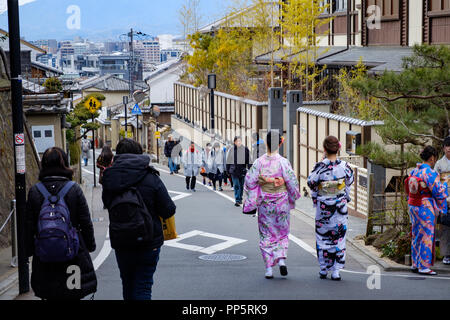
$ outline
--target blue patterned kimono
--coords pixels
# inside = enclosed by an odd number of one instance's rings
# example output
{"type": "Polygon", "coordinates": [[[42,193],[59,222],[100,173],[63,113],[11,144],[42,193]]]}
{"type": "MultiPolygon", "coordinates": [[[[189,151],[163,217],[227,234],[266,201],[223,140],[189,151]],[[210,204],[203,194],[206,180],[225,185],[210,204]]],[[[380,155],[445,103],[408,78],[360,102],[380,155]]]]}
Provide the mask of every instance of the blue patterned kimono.
{"type": "Polygon", "coordinates": [[[312,192],[312,197],[316,210],[316,238],[317,252],[320,268],[322,272],[337,271],[344,268],[345,264],[346,250],[346,239],[348,220],[348,210],[347,205],[350,201],[350,188],[354,181],[354,176],[352,170],[347,163],[338,159],[334,162],[326,159],[317,164],[308,179],[308,185],[312,192]],[[338,181],[339,180],[345,181],[345,187],[340,193],[333,196],[321,194],[321,183],[329,181],[338,181]]]}
{"type": "Polygon", "coordinates": [[[414,176],[422,179],[425,183],[431,193],[431,197],[422,198],[422,206],[415,206],[409,205],[409,211],[412,227],[412,250],[411,255],[414,268],[425,269],[429,268],[434,265],[435,251],[435,226],[437,218],[440,214],[447,214],[447,204],[446,200],[448,196],[448,187],[446,183],[441,183],[439,174],[435,171],[427,164],[420,164],[411,172],[410,176],[414,176]]]}

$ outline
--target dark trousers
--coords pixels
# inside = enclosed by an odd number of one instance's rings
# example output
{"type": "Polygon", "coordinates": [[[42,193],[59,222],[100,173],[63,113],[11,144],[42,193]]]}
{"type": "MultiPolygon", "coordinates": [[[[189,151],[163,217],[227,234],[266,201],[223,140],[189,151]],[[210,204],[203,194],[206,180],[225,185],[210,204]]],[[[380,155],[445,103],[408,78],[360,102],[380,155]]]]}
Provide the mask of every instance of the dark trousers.
{"type": "Polygon", "coordinates": [[[219,183],[219,187],[222,188],[223,178],[223,177],[222,173],[218,170],[217,170],[216,174],[211,173],[209,174],[209,178],[213,183],[214,188],[216,188],[216,185],[218,181],[219,183]]]}
{"type": "Polygon", "coordinates": [[[241,203],[242,203],[243,197],[244,185],[245,177],[236,177],[232,176],[232,181],[233,179],[235,198],[236,202],[241,203]]]}
{"type": "Polygon", "coordinates": [[[136,250],[123,250],[125,249],[115,250],[116,258],[120,272],[123,288],[123,300],[151,300],[152,296],[153,276],[156,270],[157,264],[159,260],[160,248],[154,250],[150,249],[136,250]]]}
{"type": "Polygon", "coordinates": [[[186,188],[189,189],[194,190],[196,185],[196,177],[186,177],[186,188]]]}

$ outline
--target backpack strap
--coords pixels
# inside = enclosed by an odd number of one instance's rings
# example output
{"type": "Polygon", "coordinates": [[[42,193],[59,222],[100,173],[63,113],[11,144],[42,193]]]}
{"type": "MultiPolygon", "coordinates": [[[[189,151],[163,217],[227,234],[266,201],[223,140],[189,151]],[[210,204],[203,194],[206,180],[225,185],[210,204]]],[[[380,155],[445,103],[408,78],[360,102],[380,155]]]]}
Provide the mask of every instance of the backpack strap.
{"type": "Polygon", "coordinates": [[[75,184],[76,183],[72,181],[68,181],[70,182],[66,183],[64,187],[59,191],[58,196],[61,198],[59,199],[63,199],[72,188],[75,184]]]}
{"type": "Polygon", "coordinates": [[[42,182],[39,182],[41,183],[36,184],[36,186],[39,191],[44,197],[47,200],[52,196],[48,191],[42,182]]]}

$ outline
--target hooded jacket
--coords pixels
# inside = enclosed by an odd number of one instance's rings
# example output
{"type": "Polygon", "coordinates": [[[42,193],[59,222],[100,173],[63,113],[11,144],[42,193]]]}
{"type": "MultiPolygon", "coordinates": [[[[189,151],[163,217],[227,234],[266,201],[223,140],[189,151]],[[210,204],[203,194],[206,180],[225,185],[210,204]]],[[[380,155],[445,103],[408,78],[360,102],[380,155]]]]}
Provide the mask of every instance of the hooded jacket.
{"type": "Polygon", "coordinates": [[[149,165],[150,161],[149,157],[145,155],[128,154],[116,155],[112,167],[105,169],[103,177],[103,192],[102,196],[105,206],[109,207],[113,199],[131,187],[137,187],[153,220],[153,232],[154,236],[152,241],[143,245],[142,249],[155,249],[159,248],[163,245],[164,241],[162,226],[160,218],[167,219],[175,215],[176,207],[160,177],[158,171],[149,165]]]}

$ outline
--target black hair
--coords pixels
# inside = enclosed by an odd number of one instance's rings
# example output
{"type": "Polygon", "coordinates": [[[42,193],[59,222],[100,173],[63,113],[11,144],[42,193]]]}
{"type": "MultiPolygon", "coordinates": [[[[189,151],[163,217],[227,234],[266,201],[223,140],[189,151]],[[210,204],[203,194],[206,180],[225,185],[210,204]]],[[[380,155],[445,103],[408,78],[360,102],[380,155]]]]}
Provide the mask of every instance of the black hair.
{"type": "Polygon", "coordinates": [[[449,147],[450,145],[450,137],[449,135],[446,139],[445,137],[444,143],[444,147],[449,147]]]}
{"type": "Polygon", "coordinates": [[[122,139],[117,146],[116,150],[116,154],[120,155],[121,154],[143,154],[143,150],[141,145],[137,142],[131,139],[122,139]]]}
{"type": "Polygon", "coordinates": [[[112,162],[114,155],[112,151],[110,146],[109,145],[105,145],[102,150],[100,157],[103,161],[104,163],[109,164],[112,162]]]}
{"type": "Polygon", "coordinates": [[[266,141],[268,149],[270,152],[277,151],[282,143],[282,137],[279,132],[275,131],[269,131],[266,138],[266,141]]]}
{"type": "Polygon", "coordinates": [[[42,181],[46,177],[52,176],[56,176],[65,177],[72,181],[73,177],[73,171],[70,167],[67,154],[60,148],[56,147],[48,148],[43,155],[41,162],[41,168],[39,176],[39,180],[42,181]]]}
{"type": "Polygon", "coordinates": [[[233,141],[235,144],[237,140],[241,140],[243,139],[239,136],[235,136],[234,140],[233,141]]]}
{"type": "Polygon", "coordinates": [[[425,147],[425,148],[420,155],[420,156],[423,161],[429,161],[432,156],[435,156],[436,159],[438,157],[438,153],[436,149],[435,148],[431,146],[430,146],[425,147]]]}

